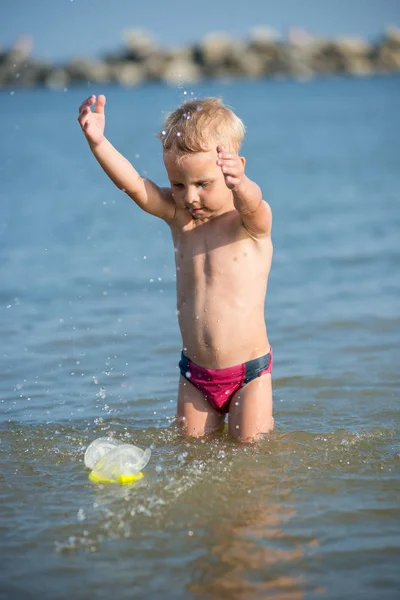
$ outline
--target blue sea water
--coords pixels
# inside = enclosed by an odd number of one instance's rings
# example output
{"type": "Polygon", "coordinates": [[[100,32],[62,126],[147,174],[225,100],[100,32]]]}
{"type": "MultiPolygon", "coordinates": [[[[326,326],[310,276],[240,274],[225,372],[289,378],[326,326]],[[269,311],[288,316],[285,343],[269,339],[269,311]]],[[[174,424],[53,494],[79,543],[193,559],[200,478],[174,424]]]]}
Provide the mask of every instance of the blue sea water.
{"type": "Polygon", "coordinates": [[[327,598],[395,599],[399,589],[399,445],[398,408],[400,379],[397,354],[400,340],[400,151],[400,78],[321,78],[306,83],[286,80],[206,82],[185,88],[150,84],[131,89],[87,86],[58,92],[43,90],[3,90],[0,95],[0,340],[0,396],[1,598],[183,598],[327,598]],[[107,136],[143,175],[167,185],[157,133],[164,114],[190,96],[220,95],[241,116],[248,129],[243,151],[249,176],[258,182],[273,210],[274,257],[266,306],[267,329],[274,349],[274,411],[276,431],[254,447],[238,446],[225,433],[210,440],[185,440],[176,428],[175,415],[180,340],[175,311],[175,278],[172,246],[166,224],[142,212],[109,182],[90,154],[76,120],[78,106],[88,94],[105,92],[107,96],[107,136]],[[97,486],[88,481],[83,462],[84,449],[94,438],[108,434],[153,450],[144,479],[133,487],[97,486]]]}

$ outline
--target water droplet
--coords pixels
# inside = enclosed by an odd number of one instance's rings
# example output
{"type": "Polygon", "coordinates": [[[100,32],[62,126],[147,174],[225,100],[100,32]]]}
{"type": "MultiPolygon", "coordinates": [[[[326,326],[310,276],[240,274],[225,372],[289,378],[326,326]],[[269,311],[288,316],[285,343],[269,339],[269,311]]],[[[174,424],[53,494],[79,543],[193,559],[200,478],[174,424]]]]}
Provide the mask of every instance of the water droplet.
{"type": "Polygon", "coordinates": [[[236,429],[239,429],[239,425],[236,425],[236,429]]]}
{"type": "Polygon", "coordinates": [[[191,372],[189,371],[188,370],[185,374],[186,377],[189,378],[191,377],[191,372]]]}

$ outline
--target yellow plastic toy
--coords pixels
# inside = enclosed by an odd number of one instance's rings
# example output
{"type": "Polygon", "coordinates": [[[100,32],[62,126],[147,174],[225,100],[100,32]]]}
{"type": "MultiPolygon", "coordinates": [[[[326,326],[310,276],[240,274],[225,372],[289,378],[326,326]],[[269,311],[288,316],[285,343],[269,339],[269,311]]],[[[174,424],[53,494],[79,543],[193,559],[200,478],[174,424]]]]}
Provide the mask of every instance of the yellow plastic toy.
{"type": "Polygon", "coordinates": [[[146,466],[150,459],[151,453],[150,449],[143,450],[131,444],[127,444],[113,438],[98,438],[89,445],[85,453],[84,461],[86,467],[92,469],[89,475],[89,479],[94,482],[103,484],[114,483],[118,483],[124,485],[136,482],[143,478],[143,474],[141,470],[146,466]]]}
{"type": "Polygon", "coordinates": [[[121,475],[115,479],[108,479],[104,478],[100,475],[99,475],[94,471],[90,471],[88,478],[92,481],[98,483],[118,483],[124,485],[133,483],[143,478],[144,476],[142,472],[139,472],[138,475],[121,475]]]}

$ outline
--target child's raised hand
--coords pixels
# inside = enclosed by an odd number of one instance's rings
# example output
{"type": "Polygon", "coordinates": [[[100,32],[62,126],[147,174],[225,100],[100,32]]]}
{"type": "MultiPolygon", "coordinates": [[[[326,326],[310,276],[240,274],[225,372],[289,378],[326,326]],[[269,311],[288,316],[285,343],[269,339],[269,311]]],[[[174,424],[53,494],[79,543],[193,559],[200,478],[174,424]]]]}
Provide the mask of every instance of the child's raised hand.
{"type": "Polygon", "coordinates": [[[217,152],[218,156],[217,163],[220,166],[224,176],[226,185],[229,189],[233,190],[239,186],[243,178],[244,172],[245,159],[234,153],[225,151],[224,146],[217,146],[217,152]]]}
{"type": "Polygon", "coordinates": [[[106,97],[103,95],[99,95],[96,102],[96,96],[92,95],[84,101],[79,108],[79,114],[78,121],[87,140],[92,148],[100,144],[104,140],[105,118],[104,109],[106,102],[106,97]],[[93,111],[90,109],[94,107],[93,111]]]}

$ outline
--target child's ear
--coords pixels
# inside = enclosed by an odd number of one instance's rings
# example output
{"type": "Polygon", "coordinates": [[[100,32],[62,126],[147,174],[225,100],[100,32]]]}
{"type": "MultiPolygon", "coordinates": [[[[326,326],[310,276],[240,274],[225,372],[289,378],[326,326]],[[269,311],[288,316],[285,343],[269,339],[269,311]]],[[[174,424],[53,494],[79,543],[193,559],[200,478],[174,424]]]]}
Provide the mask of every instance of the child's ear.
{"type": "Polygon", "coordinates": [[[245,169],[246,161],[245,157],[241,156],[242,157],[239,157],[243,165],[243,169],[244,167],[245,169]]]}

